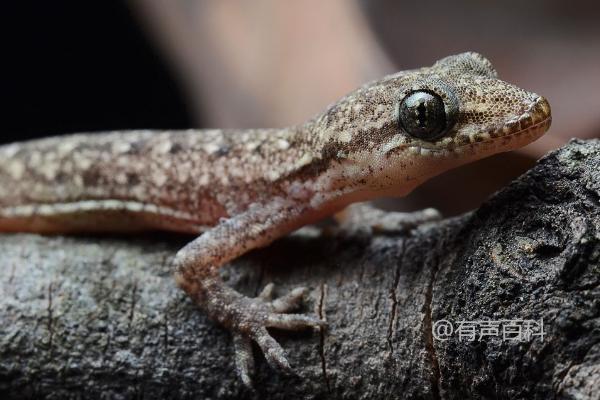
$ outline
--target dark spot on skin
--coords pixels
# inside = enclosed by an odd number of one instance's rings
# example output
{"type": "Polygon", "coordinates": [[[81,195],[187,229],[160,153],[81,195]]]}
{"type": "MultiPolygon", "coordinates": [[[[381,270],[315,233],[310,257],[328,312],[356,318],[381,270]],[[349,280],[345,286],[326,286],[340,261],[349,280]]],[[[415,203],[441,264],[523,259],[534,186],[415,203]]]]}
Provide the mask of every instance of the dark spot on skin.
{"type": "Polygon", "coordinates": [[[130,186],[134,186],[139,184],[140,182],[139,176],[137,174],[129,173],[127,175],[127,184],[130,186]]]}
{"type": "Polygon", "coordinates": [[[332,142],[324,146],[321,152],[321,159],[330,160],[337,156],[338,152],[340,151],[341,147],[339,144],[332,142]]]}
{"type": "Polygon", "coordinates": [[[215,154],[219,157],[226,156],[230,151],[230,147],[228,146],[222,146],[224,147],[220,147],[215,154]]]}
{"type": "Polygon", "coordinates": [[[63,171],[59,171],[56,175],[53,181],[56,183],[60,183],[58,184],[64,183],[68,180],[69,176],[68,174],[67,174],[63,171]]]}
{"type": "Polygon", "coordinates": [[[328,168],[333,158],[328,158],[326,159],[320,158],[304,166],[300,169],[296,171],[289,175],[279,178],[276,183],[280,181],[297,180],[303,181],[305,180],[319,175],[328,168]]]}
{"type": "Polygon", "coordinates": [[[130,146],[128,150],[125,154],[132,155],[138,155],[142,153],[142,150],[144,145],[142,142],[138,141],[136,142],[130,143],[130,146]]]}
{"type": "Polygon", "coordinates": [[[457,139],[459,145],[464,145],[469,143],[469,138],[464,136],[458,136],[457,139]]]}
{"type": "Polygon", "coordinates": [[[179,143],[173,143],[169,151],[170,154],[176,154],[182,151],[183,150],[183,146],[179,143]]]}
{"type": "Polygon", "coordinates": [[[101,175],[97,169],[88,169],[82,172],[82,179],[85,186],[92,186],[90,187],[98,186],[101,179],[101,175]]]}
{"type": "Polygon", "coordinates": [[[253,150],[253,154],[254,153],[261,155],[261,157],[264,157],[265,155],[262,150],[263,150],[263,143],[261,142],[260,144],[256,146],[257,147],[253,150]]]}

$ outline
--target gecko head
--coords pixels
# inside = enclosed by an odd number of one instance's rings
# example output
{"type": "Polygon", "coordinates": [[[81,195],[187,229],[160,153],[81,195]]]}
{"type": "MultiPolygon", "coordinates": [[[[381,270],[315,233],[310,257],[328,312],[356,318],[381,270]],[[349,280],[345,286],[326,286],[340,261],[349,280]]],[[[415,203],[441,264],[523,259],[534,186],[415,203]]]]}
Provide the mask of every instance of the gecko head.
{"type": "Polygon", "coordinates": [[[490,62],[480,54],[469,52],[443,58],[432,66],[397,73],[366,85],[337,102],[317,120],[330,143],[335,144],[339,163],[347,166],[353,173],[366,175],[370,190],[388,190],[395,185],[402,186],[404,192],[410,190],[426,179],[456,166],[501,152],[521,147],[541,136],[550,126],[551,114],[548,102],[542,97],[500,80],[490,62]]]}

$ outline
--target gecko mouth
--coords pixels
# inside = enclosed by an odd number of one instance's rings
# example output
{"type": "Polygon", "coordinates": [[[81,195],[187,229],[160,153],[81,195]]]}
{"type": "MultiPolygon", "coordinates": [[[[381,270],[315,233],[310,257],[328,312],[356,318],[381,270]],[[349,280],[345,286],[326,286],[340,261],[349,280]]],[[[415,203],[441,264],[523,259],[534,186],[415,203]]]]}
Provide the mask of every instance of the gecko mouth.
{"type": "Polygon", "coordinates": [[[450,152],[455,151],[459,151],[465,148],[474,148],[484,146],[491,144],[497,144],[504,147],[509,145],[517,139],[524,139],[523,141],[519,141],[519,145],[529,143],[539,138],[549,129],[551,122],[551,118],[550,116],[545,119],[535,124],[523,129],[518,130],[512,133],[505,134],[501,136],[492,136],[488,139],[462,145],[450,150],[450,152]]]}
{"type": "MultiPolygon", "coordinates": [[[[506,122],[498,129],[496,129],[489,133],[489,137],[485,137],[486,140],[475,138],[475,143],[498,142],[502,145],[506,144],[516,138],[531,138],[532,141],[538,138],[547,131],[551,123],[551,112],[549,104],[544,97],[538,96],[529,108],[519,117],[506,122]]],[[[473,144],[472,140],[469,144],[473,144]]]]}

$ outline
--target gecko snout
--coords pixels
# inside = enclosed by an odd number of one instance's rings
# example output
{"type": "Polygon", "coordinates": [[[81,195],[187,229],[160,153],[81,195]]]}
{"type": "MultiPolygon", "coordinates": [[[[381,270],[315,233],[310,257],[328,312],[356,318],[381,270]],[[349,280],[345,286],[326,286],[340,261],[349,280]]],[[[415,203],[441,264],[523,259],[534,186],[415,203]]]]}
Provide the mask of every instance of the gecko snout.
{"type": "Polygon", "coordinates": [[[542,96],[538,96],[531,108],[530,115],[531,113],[533,124],[537,124],[548,120],[549,124],[551,120],[551,108],[549,103],[546,98],[542,96]]]}

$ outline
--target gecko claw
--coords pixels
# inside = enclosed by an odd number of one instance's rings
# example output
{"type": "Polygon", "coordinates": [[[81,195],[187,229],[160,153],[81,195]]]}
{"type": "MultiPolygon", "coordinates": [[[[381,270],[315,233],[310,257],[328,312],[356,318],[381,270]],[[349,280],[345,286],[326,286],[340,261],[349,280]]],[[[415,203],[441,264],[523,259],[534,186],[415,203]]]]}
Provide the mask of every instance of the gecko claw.
{"type": "Polygon", "coordinates": [[[274,287],[274,283],[271,282],[266,285],[258,296],[258,298],[264,301],[270,301],[273,297],[274,287]]]}
{"type": "Polygon", "coordinates": [[[278,298],[271,302],[271,304],[275,313],[282,313],[294,310],[299,307],[302,300],[308,289],[304,287],[299,287],[294,289],[286,295],[278,298]]]}

